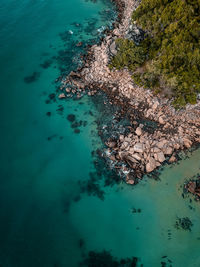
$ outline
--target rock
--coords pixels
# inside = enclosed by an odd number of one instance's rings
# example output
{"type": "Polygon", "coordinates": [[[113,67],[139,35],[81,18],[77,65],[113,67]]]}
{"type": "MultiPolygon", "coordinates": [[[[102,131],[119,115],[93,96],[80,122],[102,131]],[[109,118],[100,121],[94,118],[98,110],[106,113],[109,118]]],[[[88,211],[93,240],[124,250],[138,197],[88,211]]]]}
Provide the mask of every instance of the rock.
{"type": "Polygon", "coordinates": [[[142,129],[139,127],[137,127],[135,133],[139,136],[143,135],[142,134],[142,129]]]}
{"type": "Polygon", "coordinates": [[[110,160],[115,161],[116,159],[114,155],[111,155],[110,158],[110,160]]]}
{"type": "Polygon", "coordinates": [[[184,143],[184,145],[186,148],[190,148],[192,143],[190,140],[185,138],[183,141],[184,143]]]}
{"type": "Polygon", "coordinates": [[[81,42],[79,42],[75,45],[78,47],[82,46],[83,43],[81,42]]]}
{"type": "Polygon", "coordinates": [[[153,104],[152,108],[153,110],[154,111],[155,111],[159,104],[157,101],[153,104]]]}
{"type": "Polygon", "coordinates": [[[180,149],[180,144],[176,143],[175,145],[174,143],[174,147],[176,150],[180,149]]]}
{"type": "Polygon", "coordinates": [[[164,150],[164,154],[169,155],[171,155],[173,152],[173,148],[172,147],[168,147],[164,150]]]}
{"type": "Polygon", "coordinates": [[[65,98],[65,94],[63,93],[62,92],[59,96],[59,99],[61,99],[65,98]]]}
{"type": "Polygon", "coordinates": [[[165,157],[163,152],[162,151],[158,153],[157,152],[157,157],[159,162],[161,162],[161,163],[165,161],[165,157]]]}
{"type": "Polygon", "coordinates": [[[173,155],[172,155],[169,160],[170,163],[172,163],[176,161],[176,157],[173,155]]]}
{"type": "Polygon", "coordinates": [[[124,139],[124,135],[120,135],[119,138],[120,141],[122,142],[124,139]]]}
{"type": "Polygon", "coordinates": [[[165,124],[164,119],[160,116],[158,121],[159,121],[160,124],[165,124]]]}
{"type": "Polygon", "coordinates": [[[146,165],[146,172],[148,173],[153,171],[156,167],[156,162],[151,156],[149,160],[149,161],[146,165]]]}
{"type": "Polygon", "coordinates": [[[157,153],[161,152],[159,151],[161,150],[157,147],[154,147],[152,150],[152,152],[157,153]]]}
{"type": "Polygon", "coordinates": [[[158,162],[156,162],[156,166],[159,167],[162,165],[158,162]]]}
{"type": "Polygon", "coordinates": [[[107,146],[111,148],[114,148],[116,146],[116,142],[107,142],[107,146]]]}
{"type": "Polygon", "coordinates": [[[116,46],[115,42],[112,42],[109,48],[110,51],[112,55],[116,55],[117,53],[116,46]]]}
{"type": "Polygon", "coordinates": [[[196,187],[196,183],[194,182],[190,182],[188,187],[188,191],[194,194],[195,192],[196,187]]]}
{"type": "Polygon", "coordinates": [[[124,141],[121,146],[120,148],[123,150],[127,148],[129,144],[129,143],[124,141]]]}
{"type": "Polygon", "coordinates": [[[164,145],[169,141],[165,140],[163,140],[157,143],[156,144],[157,147],[161,149],[165,146],[164,145]]]}
{"type": "Polygon", "coordinates": [[[134,180],[129,179],[125,181],[127,182],[125,183],[132,185],[135,183],[134,180]]]}
{"type": "Polygon", "coordinates": [[[68,94],[69,92],[70,94],[71,90],[70,88],[66,88],[65,90],[68,94]]]}
{"type": "Polygon", "coordinates": [[[154,154],[154,157],[157,162],[158,160],[158,156],[155,152],[154,154]]]}
{"type": "Polygon", "coordinates": [[[136,143],[134,146],[134,151],[139,153],[143,153],[144,151],[143,144],[140,143],[136,143]]]}
{"type": "Polygon", "coordinates": [[[126,160],[132,162],[133,163],[137,163],[138,162],[134,157],[130,155],[126,155],[125,158],[126,160]]]}
{"type": "Polygon", "coordinates": [[[139,161],[141,161],[142,158],[141,158],[139,154],[136,153],[132,155],[132,157],[139,161]]]}

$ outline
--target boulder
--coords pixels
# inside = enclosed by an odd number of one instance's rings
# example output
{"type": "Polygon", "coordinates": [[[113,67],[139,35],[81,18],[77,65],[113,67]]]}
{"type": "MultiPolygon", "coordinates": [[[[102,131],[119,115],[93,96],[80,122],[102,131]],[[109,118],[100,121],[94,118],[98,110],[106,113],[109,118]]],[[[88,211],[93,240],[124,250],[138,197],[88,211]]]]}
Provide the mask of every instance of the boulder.
{"type": "Polygon", "coordinates": [[[140,143],[136,143],[134,146],[134,151],[139,153],[143,153],[144,151],[143,144],[140,143]]]}
{"type": "Polygon", "coordinates": [[[184,143],[184,145],[186,148],[190,148],[192,143],[190,140],[185,138],[183,141],[184,143]]]}
{"type": "Polygon", "coordinates": [[[128,142],[124,141],[121,146],[122,151],[123,150],[127,148],[129,144],[128,142]]]}
{"type": "Polygon", "coordinates": [[[120,141],[122,142],[124,139],[124,135],[120,135],[119,138],[120,141]]]}
{"type": "Polygon", "coordinates": [[[180,144],[176,143],[175,142],[174,147],[176,150],[180,149],[180,144]]]}
{"type": "Polygon", "coordinates": [[[172,155],[169,160],[170,163],[172,163],[176,161],[176,157],[173,155],[172,155]]]}
{"type": "Polygon", "coordinates": [[[168,147],[164,150],[164,154],[169,155],[171,155],[173,152],[173,148],[172,147],[168,147]]]}
{"type": "Polygon", "coordinates": [[[138,162],[134,157],[130,155],[126,155],[124,158],[126,159],[124,160],[130,161],[132,163],[137,163],[138,162]]]}
{"type": "Polygon", "coordinates": [[[162,151],[158,153],[157,152],[157,157],[159,162],[161,163],[165,161],[165,157],[163,152],[162,151]]]}
{"type": "Polygon", "coordinates": [[[167,140],[163,140],[159,142],[155,145],[159,148],[162,149],[164,146],[168,141],[167,140]]]}
{"type": "Polygon", "coordinates": [[[108,142],[107,141],[107,146],[111,148],[114,148],[116,146],[116,142],[112,141],[108,142]]]}
{"type": "Polygon", "coordinates": [[[148,173],[153,171],[156,167],[156,162],[151,156],[149,160],[149,161],[146,165],[146,172],[148,173]]]}
{"type": "Polygon", "coordinates": [[[116,46],[115,42],[112,42],[109,48],[110,52],[112,55],[116,55],[117,53],[116,46]]]}
{"type": "Polygon", "coordinates": [[[160,124],[165,124],[164,119],[160,116],[158,121],[159,121],[160,124]]]}
{"type": "Polygon", "coordinates": [[[127,182],[125,183],[132,185],[134,184],[134,180],[129,179],[125,181],[127,182]]]}
{"type": "Polygon", "coordinates": [[[142,129],[139,127],[137,127],[135,133],[139,136],[143,135],[142,134],[142,129]]]}
{"type": "Polygon", "coordinates": [[[71,90],[70,88],[66,88],[65,90],[68,94],[69,92],[70,94],[71,90]]]}
{"type": "Polygon", "coordinates": [[[155,111],[159,104],[157,100],[153,105],[152,107],[153,111],[155,111]]]}
{"type": "Polygon", "coordinates": [[[141,157],[139,154],[136,153],[132,155],[132,157],[139,161],[141,161],[142,158],[141,157]]]}
{"type": "Polygon", "coordinates": [[[65,98],[65,94],[63,93],[62,92],[59,96],[59,99],[61,99],[65,98]]]}
{"type": "Polygon", "coordinates": [[[196,183],[194,182],[190,182],[188,185],[188,191],[194,194],[195,192],[196,187],[196,183]]]}
{"type": "Polygon", "coordinates": [[[160,149],[158,147],[154,147],[153,149],[152,147],[152,152],[156,153],[160,152],[160,149]]]}
{"type": "Polygon", "coordinates": [[[110,160],[115,161],[116,159],[114,155],[111,155],[110,158],[110,160]]]}

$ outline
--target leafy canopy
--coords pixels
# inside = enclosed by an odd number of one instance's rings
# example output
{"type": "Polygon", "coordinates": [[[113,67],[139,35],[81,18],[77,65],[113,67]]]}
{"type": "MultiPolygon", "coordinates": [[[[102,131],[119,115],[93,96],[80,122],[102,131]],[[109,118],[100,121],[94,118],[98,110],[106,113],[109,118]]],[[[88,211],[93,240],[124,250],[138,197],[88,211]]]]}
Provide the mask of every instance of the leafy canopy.
{"type": "Polygon", "coordinates": [[[121,39],[117,39],[118,53],[112,60],[111,66],[119,69],[126,67],[133,72],[133,78],[135,82],[151,88],[156,92],[162,92],[166,95],[175,97],[174,105],[182,106],[188,103],[196,103],[197,94],[200,93],[200,0],[142,0],[138,8],[133,12],[132,21],[140,27],[146,32],[145,38],[138,46],[131,40],[121,39]]]}

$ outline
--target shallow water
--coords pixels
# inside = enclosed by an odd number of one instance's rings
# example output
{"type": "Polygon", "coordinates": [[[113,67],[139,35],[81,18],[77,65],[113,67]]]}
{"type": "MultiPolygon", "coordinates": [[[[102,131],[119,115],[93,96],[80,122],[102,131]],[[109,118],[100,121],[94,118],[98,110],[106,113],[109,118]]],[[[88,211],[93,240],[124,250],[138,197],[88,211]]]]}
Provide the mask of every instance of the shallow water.
{"type": "Polygon", "coordinates": [[[98,136],[96,120],[102,113],[88,96],[78,101],[62,101],[48,95],[56,92],[55,79],[62,73],[67,73],[79,63],[80,49],[74,46],[79,40],[90,43],[99,36],[97,30],[104,26],[109,26],[114,15],[109,2],[103,1],[92,2],[80,0],[60,1],[44,0],[27,1],[1,0],[0,5],[0,74],[1,89],[0,94],[1,151],[0,156],[1,163],[0,174],[0,264],[11,267],[60,266],[78,266],[83,257],[87,257],[87,252],[93,250],[100,252],[105,249],[118,258],[137,256],[145,266],[161,266],[161,261],[173,266],[200,266],[200,258],[198,251],[200,244],[200,219],[199,204],[188,198],[183,199],[181,185],[188,178],[199,172],[200,150],[195,151],[189,158],[181,161],[179,165],[165,167],[160,176],[160,181],[146,178],[134,188],[121,184],[110,187],[102,187],[103,182],[96,177],[95,183],[106,193],[101,197],[88,195],[89,189],[83,188],[83,182],[91,181],[97,171],[94,167],[92,152],[102,145],[98,136]],[[177,217],[189,217],[194,224],[190,232],[174,228],[177,217]],[[77,121],[87,121],[79,127],[80,133],[75,132],[66,116],[74,113],[77,121]],[[141,209],[141,212],[132,213],[133,209],[141,209]]]}

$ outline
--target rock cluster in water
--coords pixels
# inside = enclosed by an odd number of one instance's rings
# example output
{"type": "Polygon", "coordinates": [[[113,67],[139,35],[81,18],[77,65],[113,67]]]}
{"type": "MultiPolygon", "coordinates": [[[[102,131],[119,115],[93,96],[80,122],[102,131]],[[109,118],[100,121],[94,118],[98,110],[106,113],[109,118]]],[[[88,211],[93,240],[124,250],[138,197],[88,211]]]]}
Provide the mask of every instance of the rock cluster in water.
{"type": "Polygon", "coordinates": [[[192,179],[187,183],[185,184],[184,189],[188,192],[194,195],[199,202],[200,198],[200,176],[198,176],[197,179],[192,179]]]}
{"type": "Polygon", "coordinates": [[[143,34],[140,29],[132,25],[131,20],[132,11],[137,8],[139,2],[130,0],[116,0],[117,5],[119,12],[119,18],[112,31],[106,31],[107,35],[99,45],[93,45],[89,50],[84,66],[76,71],[72,71],[69,76],[63,79],[59,98],[64,98],[69,97],[74,93],[78,99],[85,93],[91,96],[100,91],[104,91],[109,96],[110,104],[120,105],[121,111],[121,116],[128,113],[131,125],[126,133],[113,138],[112,136],[105,142],[107,146],[106,154],[121,174],[125,175],[125,179],[128,184],[134,184],[146,173],[150,173],[159,167],[166,161],[170,163],[175,162],[177,153],[181,150],[188,149],[192,146],[200,142],[200,101],[195,105],[187,105],[184,109],[176,110],[171,104],[172,101],[161,96],[156,96],[149,90],[139,87],[134,84],[130,72],[126,69],[120,70],[110,70],[108,66],[111,56],[117,53],[117,49],[115,43],[116,38],[123,37],[132,38],[135,42],[139,42],[143,34]],[[146,127],[145,122],[150,125],[154,125],[157,127],[146,127]]]}

